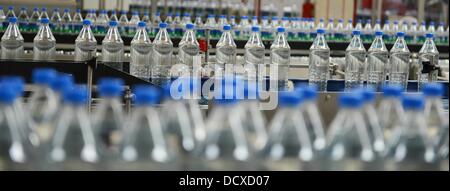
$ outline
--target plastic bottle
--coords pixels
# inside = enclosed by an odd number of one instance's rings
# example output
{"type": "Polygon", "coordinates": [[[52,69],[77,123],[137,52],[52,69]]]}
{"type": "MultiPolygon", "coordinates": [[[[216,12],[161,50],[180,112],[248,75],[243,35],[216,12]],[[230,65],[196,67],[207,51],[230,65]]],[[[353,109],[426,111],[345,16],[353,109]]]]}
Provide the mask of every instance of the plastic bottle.
{"type": "Polygon", "coordinates": [[[109,24],[109,29],[102,42],[102,61],[109,64],[112,67],[119,70],[122,70],[122,65],[124,54],[124,43],[121,37],[118,29],[117,26],[118,23],[115,21],[110,21],[109,24]]]}
{"type": "Polygon", "coordinates": [[[18,18],[19,26],[20,30],[24,31],[28,31],[29,29],[29,17],[27,13],[27,9],[26,7],[22,7],[20,12],[18,16],[18,18]]]}
{"type": "Polygon", "coordinates": [[[64,13],[61,20],[61,31],[64,33],[68,33],[72,32],[71,23],[72,25],[72,19],[70,13],[70,9],[66,9],[68,8],[64,9],[64,13]]]}
{"type": "Polygon", "coordinates": [[[434,35],[431,33],[427,33],[426,36],[426,40],[423,45],[420,51],[419,52],[419,69],[418,71],[419,89],[426,83],[436,82],[438,79],[437,80],[438,74],[438,68],[436,68],[439,64],[439,53],[433,40],[434,35]]]}
{"type": "Polygon", "coordinates": [[[21,34],[18,27],[17,22],[17,18],[15,17],[10,17],[9,20],[9,24],[1,39],[1,59],[18,59],[22,58],[24,51],[23,45],[24,43],[24,39],[21,34]]]}
{"type": "Polygon", "coordinates": [[[288,85],[288,72],[290,63],[291,49],[288,43],[285,32],[285,28],[279,26],[278,33],[272,44],[270,48],[271,53],[270,54],[270,60],[271,68],[275,68],[275,71],[271,71],[270,89],[278,91],[279,90],[283,90],[287,89],[288,85]]]}
{"type": "Polygon", "coordinates": [[[416,170],[425,169],[429,170],[437,168],[435,162],[437,158],[436,148],[433,144],[432,140],[427,133],[427,125],[424,113],[424,97],[421,95],[417,95],[413,96],[403,96],[402,100],[402,104],[405,110],[405,119],[399,128],[394,131],[392,140],[390,138],[389,145],[388,156],[393,158],[392,159],[395,164],[395,170],[415,169],[416,170]]]}
{"type": "Polygon", "coordinates": [[[231,30],[231,26],[227,25],[226,25],[224,26],[223,27],[223,31],[222,35],[220,39],[216,45],[216,57],[217,63],[216,67],[215,72],[217,72],[216,76],[221,77],[225,75],[223,74],[229,74],[234,72],[234,67],[236,64],[236,50],[237,48],[230,30],[231,30]]]}
{"type": "MultiPolygon", "coordinates": [[[[315,159],[315,151],[313,147],[313,141],[309,135],[310,133],[307,128],[303,116],[298,108],[303,104],[303,97],[297,92],[280,92],[278,96],[279,103],[279,108],[269,126],[269,137],[267,145],[264,152],[268,155],[267,159],[277,161],[281,160],[284,164],[282,165],[289,165],[291,170],[300,170],[306,167],[298,167],[299,160],[302,162],[310,162],[315,159]],[[287,163],[288,160],[294,158],[295,164],[287,163]],[[282,159],[285,159],[284,163],[282,159]]],[[[269,167],[270,170],[275,170],[270,167],[269,167]]],[[[278,168],[280,167],[274,166],[278,168]]]]}
{"type": "Polygon", "coordinates": [[[123,10],[119,12],[121,13],[119,14],[121,14],[119,18],[118,25],[119,23],[119,29],[120,33],[125,34],[128,32],[129,28],[129,21],[127,15],[127,11],[123,10]]]}
{"type": "Polygon", "coordinates": [[[88,61],[95,57],[97,52],[97,42],[91,29],[91,21],[89,20],[83,20],[83,27],[76,40],[75,41],[75,61],[88,61]]]}
{"type": "Polygon", "coordinates": [[[446,39],[446,35],[444,34],[446,34],[444,26],[445,24],[444,22],[440,22],[439,26],[436,31],[436,42],[441,44],[445,44],[447,43],[448,45],[448,39],[446,39]]]}
{"type": "Polygon", "coordinates": [[[356,30],[352,32],[353,37],[349,45],[346,50],[346,55],[345,60],[346,64],[345,69],[345,90],[348,91],[363,86],[364,78],[366,51],[363,44],[361,37],[360,39],[361,31],[356,30]]]}
{"type": "Polygon", "coordinates": [[[174,165],[169,165],[171,161],[175,159],[174,152],[170,150],[167,134],[163,126],[162,117],[155,105],[159,103],[160,95],[157,89],[151,86],[136,86],[133,91],[135,97],[134,102],[136,106],[135,110],[132,112],[128,127],[124,129],[123,146],[121,150],[121,158],[128,162],[139,162],[150,166],[155,169],[174,169],[174,165]]]}
{"type": "Polygon", "coordinates": [[[60,27],[61,27],[60,25],[62,20],[59,12],[59,8],[55,8],[50,19],[50,24],[49,24],[51,29],[56,32],[60,32],[60,27]]]}
{"type": "Polygon", "coordinates": [[[153,49],[153,45],[148,35],[146,28],[146,22],[139,22],[137,31],[131,43],[131,47],[130,70],[130,74],[131,74],[142,79],[149,80],[151,73],[151,68],[153,61],[152,55],[153,49]]]}
{"type": "Polygon", "coordinates": [[[42,7],[41,9],[41,13],[39,17],[39,21],[40,20],[45,18],[50,19],[50,18],[47,12],[47,8],[46,7],[42,7]]]}
{"type": "Polygon", "coordinates": [[[95,31],[96,33],[105,34],[107,32],[107,28],[109,20],[106,10],[101,10],[95,24],[95,31]]]}
{"type": "Polygon", "coordinates": [[[69,89],[64,92],[64,102],[60,117],[56,120],[54,133],[51,140],[50,145],[49,157],[51,161],[56,162],[56,167],[59,167],[63,169],[72,170],[70,166],[60,162],[66,162],[80,160],[84,162],[93,163],[97,162],[99,159],[99,155],[97,149],[97,143],[95,139],[94,131],[91,125],[89,116],[86,109],[87,97],[87,90],[86,86],[75,86],[69,89]]]}
{"type": "Polygon", "coordinates": [[[397,35],[397,39],[392,48],[390,51],[390,67],[391,65],[389,72],[389,84],[401,85],[400,86],[406,91],[409,74],[410,62],[410,57],[411,55],[407,45],[404,39],[405,33],[403,32],[398,32],[397,35]]]}
{"type": "Polygon", "coordinates": [[[409,43],[413,42],[414,35],[412,30],[410,29],[409,24],[407,21],[403,21],[402,27],[400,31],[404,31],[405,33],[405,37],[404,37],[406,42],[409,43]]]}
{"type": "Polygon", "coordinates": [[[33,32],[38,31],[38,25],[40,17],[39,9],[36,7],[32,9],[34,10],[33,11],[30,17],[29,24],[29,30],[33,32]]]}
{"type": "Polygon", "coordinates": [[[246,71],[246,78],[249,80],[256,80],[259,76],[260,78],[258,71],[259,68],[264,66],[264,61],[265,53],[264,55],[265,48],[264,44],[262,42],[260,34],[260,30],[258,26],[253,26],[252,29],[252,33],[244,48],[245,48],[245,52],[244,56],[245,62],[244,68],[246,71]]]}
{"type": "Polygon", "coordinates": [[[170,68],[172,64],[173,44],[167,31],[167,23],[160,23],[159,27],[159,31],[154,40],[154,44],[153,53],[154,64],[152,70],[152,81],[154,84],[161,85],[170,80],[170,68]]]}
{"type": "MultiPolygon", "coordinates": [[[[8,163],[23,163],[32,158],[26,151],[25,139],[23,138],[20,125],[19,120],[25,120],[17,118],[14,107],[14,101],[18,95],[18,91],[14,89],[14,85],[10,83],[6,82],[0,83],[0,87],[3,91],[0,91],[0,124],[2,124],[2,128],[0,128],[1,135],[0,142],[2,146],[0,149],[0,159],[2,159],[2,163],[8,168],[8,163]]],[[[5,170],[4,167],[2,167],[2,170],[5,170]]]]}
{"type": "Polygon", "coordinates": [[[125,120],[125,116],[122,105],[122,96],[124,88],[124,83],[121,79],[111,78],[101,78],[98,83],[98,88],[101,99],[96,110],[93,114],[92,121],[92,126],[94,130],[95,138],[97,141],[98,150],[100,154],[103,158],[111,158],[120,156],[120,142],[121,138],[124,128],[125,120]]]}
{"type": "Polygon", "coordinates": [[[368,51],[367,59],[366,76],[367,86],[373,88],[377,91],[381,91],[385,83],[386,77],[386,69],[389,65],[389,52],[387,49],[383,40],[383,32],[379,31],[375,31],[375,39],[370,47],[368,51]]]}
{"type": "Polygon", "coordinates": [[[29,101],[28,108],[27,108],[31,118],[30,123],[39,136],[40,141],[46,143],[50,139],[54,129],[53,125],[53,121],[56,114],[58,110],[59,104],[57,97],[55,93],[51,88],[52,83],[56,79],[57,75],[55,70],[44,68],[34,70],[32,76],[33,83],[36,84],[37,88],[32,94],[29,101]]]}
{"type": "Polygon", "coordinates": [[[310,48],[309,61],[309,84],[316,85],[319,91],[327,91],[327,83],[329,76],[330,49],[328,46],[324,36],[326,30],[322,29],[317,29],[317,36],[314,41],[310,48]]]}
{"type": "Polygon", "coordinates": [[[401,102],[402,91],[402,87],[398,86],[388,85],[383,88],[383,97],[379,104],[378,111],[378,115],[385,139],[386,140],[390,140],[393,138],[393,134],[401,125],[405,119],[404,115],[404,111],[401,102]]]}
{"type": "Polygon", "coordinates": [[[130,34],[134,34],[136,32],[137,26],[140,21],[139,12],[135,11],[133,11],[132,14],[132,16],[129,21],[129,29],[128,33],[130,34]]]}
{"type": "Polygon", "coordinates": [[[196,36],[194,30],[194,24],[190,23],[186,24],[186,31],[183,36],[179,44],[179,55],[178,55],[180,63],[184,65],[181,69],[185,71],[179,71],[183,74],[180,75],[186,74],[189,74],[196,77],[201,77],[201,63],[199,59],[200,47],[200,46],[196,38],[196,36]]]}
{"type": "Polygon", "coordinates": [[[376,156],[364,118],[363,113],[363,99],[361,94],[356,92],[346,93],[339,96],[339,110],[330,125],[328,133],[328,140],[327,151],[329,159],[332,163],[331,170],[367,170],[374,166],[369,164],[376,159],[376,156]]]}
{"type": "Polygon", "coordinates": [[[45,18],[44,18],[40,20],[41,22],[39,30],[37,34],[34,39],[33,59],[36,60],[51,60],[55,59],[56,45],[56,39],[55,39],[49,26],[49,19],[45,18]]]}
{"type": "Polygon", "coordinates": [[[82,27],[83,18],[81,14],[81,10],[79,9],[77,9],[73,17],[72,24],[73,22],[72,26],[73,24],[73,29],[72,29],[74,33],[77,33],[81,31],[82,27]]]}

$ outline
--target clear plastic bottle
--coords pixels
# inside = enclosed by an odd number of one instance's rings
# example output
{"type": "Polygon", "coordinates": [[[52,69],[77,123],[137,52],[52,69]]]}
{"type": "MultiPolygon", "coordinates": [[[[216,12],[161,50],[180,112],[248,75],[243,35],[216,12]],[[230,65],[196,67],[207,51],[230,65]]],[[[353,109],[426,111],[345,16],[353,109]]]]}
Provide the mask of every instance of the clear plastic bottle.
{"type": "Polygon", "coordinates": [[[393,133],[393,138],[388,143],[389,149],[387,153],[389,158],[390,156],[395,163],[394,165],[395,170],[437,170],[437,150],[432,141],[433,141],[427,132],[427,124],[424,112],[424,97],[421,95],[416,95],[412,96],[403,96],[402,100],[402,104],[405,110],[405,119],[399,128],[396,129],[393,133]]]}
{"type": "Polygon", "coordinates": [[[184,66],[180,68],[182,70],[179,75],[181,76],[184,74],[189,74],[196,77],[200,77],[201,75],[201,62],[196,62],[199,57],[200,50],[200,46],[196,38],[196,36],[194,30],[194,24],[190,23],[186,24],[186,31],[183,36],[178,46],[179,46],[179,51],[178,55],[179,59],[179,62],[183,64],[184,66]],[[195,69],[196,71],[193,70],[195,69]]]}
{"type": "Polygon", "coordinates": [[[81,10],[79,9],[77,9],[73,17],[72,24],[73,29],[72,29],[74,33],[77,33],[81,31],[82,27],[83,18],[81,14],[81,10]]]}
{"type": "Polygon", "coordinates": [[[345,38],[344,21],[343,19],[340,19],[339,18],[338,23],[334,29],[333,28],[334,32],[334,36],[335,40],[340,41],[344,40],[345,38]]]}
{"type": "Polygon", "coordinates": [[[444,22],[440,22],[440,23],[436,31],[436,42],[441,44],[445,44],[446,42],[448,45],[448,40],[446,40],[446,36],[445,34],[446,32],[444,27],[445,23],[444,22]]]}
{"type": "Polygon", "coordinates": [[[120,14],[119,21],[118,21],[120,33],[125,34],[128,32],[129,26],[129,21],[127,15],[127,11],[123,10],[119,12],[121,13],[120,14]]]}
{"type": "Polygon", "coordinates": [[[38,31],[38,25],[40,17],[39,9],[36,7],[32,9],[34,10],[33,11],[30,17],[29,22],[29,30],[33,32],[38,31]]]}
{"type": "Polygon", "coordinates": [[[75,41],[75,61],[86,61],[90,60],[96,56],[97,50],[97,42],[91,29],[91,21],[89,20],[83,20],[83,27],[76,40],[75,41]]]}
{"type": "Polygon", "coordinates": [[[95,32],[101,34],[105,34],[107,32],[107,28],[109,20],[106,10],[101,10],[95,24],[95,32]]]}
{"type": "Polygon", "coordinates": [[[47,12],[47,8],[46,7],[42,7],[41,10],[40,17],[39,15],[39,20],[44,19],[45,18],[50,19],[50,18],[47,12]]]}
{"type": "Polygon", "coordinates": [[[61,16],[59,12],[59,8],[55,8],[50,19],[50,24],[49,24],[51,29],[56,32],[60,32],[60,28],[61,20],[62,22],[61,16]]]}
{"type": "Polygon", "coordinates": [[[216,77],[221,77],[225,75],[223,74],[230,74],[234,73],[234,67],[236,64],[236,53],[237,47],[233,38],[233,36],[231,33],[231,27],[230,25],[227,25],[223,26],[223,33],[220,39],[216,45],[216,61],[217,63],[215,72],[217,72],[216,77]]]}
{"type": "Polygon", "coordinates": [[[137,31],[131,43],[131,47],[130,70],[130,74],[143,79],[149,80],[151,73],[151,68],[153,61],[152,55],[153,49],[153,45],[148,35],[146,28],[146,22],[139,22],[137,31]]]}
{"type": "Polygon", "coordinates": [[[327,83],[329,76],[330,51],[324,36],[325,30],[324,29],[317,29],[317,36],[314,41],[310,48],[309,61],[309,84],[317,85],[318,91],[327,91],[327,83]]]}
{"type": "Polygon", "coordinates": [[[137,26],[140,21],[139,12],[137,11],[133,11],[132,14],[132,16],[129,21],[129,29],[128,33],[130,34],[134,34],[136,32],[137,26]]]}
{"type": "Polygon", "coordinates": [[[69,33],[72,32],[71,26],[72,22],[72,18],[70,14],[70,9],[66,8],[65,10],[64,8],[64,12],[63,15],[61,19],[61,32],[65,33],[69,33]]]}
{"type": "Polygon", "coordinates": [[[315,151],[313,145],[313,141],[309,135],[311,135],[307,128],[304,119],[304,117],[298,108],[303,104],[303,98],[300,92],[279,92],[278,99],[279,108],[269,125],[269,138],[264,151],[270,161],[268,165],[269,170],[275,170],[271,168],[278,168],[277,171],[284,166],[289,169],[281,169],[284,170],[303,170],[305,167],[299,164],[299,160],[302,162],[310,162],[315,159],[315,151]],[[278,161],[285,164],[278,164],[271,161],[278,161]]]}
{"type": "Polygon", "coordinates": [[[270,48],[270,62],[271,66],[274,70],[270,70],[271,74],[270,89],[275,91],[287,89],[288,85],[288,74],[290,63],[291,49],[288,43],[285,32],[285,28],[281,27],[277,28],[278,33],[272,44],[270,48]]]}
{"type": "Polygon", "coordinates": [[[56,40],[52,33],[52,32],[49,26],[49,19],[43,17],[40,21],[40,25],[39,30],[37,34],[34,39],[33,59],[36,60],[53,60],[55,59],[56,45],[56,40]]]}
{"type": "Polygon", "coordinates": [[[170,148],[167,134],[163,126],[162,117],[159,110],[154,106],[159,103],[160,95],[157,89],[152,86],[144,86],[140,85],[135,87],[133,91],[135,97],[134,102],[136,106],[132,113],[127,126],[130,127],[124,129],[123,145],[121,151],[121,157],[124,161],[131,162],[135,162],[141,164],[139,167],[143,165],[149,165],[149,169],[162,169],[166,170],[171,169],[178,169],[173,165],[169,165],[171,161],[176,159],[174,151],[170,150],[170,148]]]}
{"type": "Polygon", "coordinates": [[[404,38],[405,34],[404,32],[397,32],[397,39],[392,48],[390,51],[390,61],[389,80],[389,84],[400,85],[406,92],[408,80],[410,65],[410,57],[411,55],[405,40],[404,38]]]}
{"type": "Polygon", "coordinates": [[[307,86],[297,88],[296,92],[297,91],[302,95],[304,102],[300,107],[300,111],[305,122],[306,127],[309,133],[310,138],[313,143],[314,150],[320,152],[324,150],[326,145],[326,139],[324,126],[322,118],[317,105],[317,99],[318,95],[317,91],[317,87],[313,85],[307,86]]]}
{"type": "Polygon", "coordinates": [[[361,37],[360,39],[361,32],[356,30],[352,32],[353,36],[352,40],[351,40],[349,45],[346,50],[345,63],[346,61],[345,72],[345,90],[348,91],[353,89],[358,88],[363,86],[364,78],[365,65],[366,55],[366,51],[363,44],[361,37]]]}
{"type": "Polygon", "coordinates": [[[28,31],[29,30],[28,26],[29,22],[29,17],[27,12],[27,8],[26,7],[22,7],[20,12],[18,16],[18,18],[19,26],[20,30],[24,31],[28,31]]]}
{"type": "Polygon", "coordinates": [[[49,140],[52,134],[54,129],[52,124],[55,116],[58,110],[59,104],[57,96],[55,92],[51,88],[52,83],[56,79],[57,75],[55,70],[45,68],[43,69],[38,69],[34,70],[32,76],[34,85],[36,83],[37,88],[32,94],[29,101],[28,108],[27,108],[29,112],[31,117],[30,122],[33,128],[37,133],[41,141],[45,143],[49,140]]]}
{"type": "Polygon", "coordinates": [[[9,24],[1,39],[1,59],[18,59],[22,58],[24,51],[23,45],[24,43],[24,39],[21,34],[18,27],[17,22],[17,18],[15,17],[10,17],[9,20],[9,24]]]}
{"type": "Polygon", "coordinates": [[[363,111],[363,99],[361,94],[357,92],[352,92],[350,93],[346,93],[339,96],[339,110],[330,125],[328,133],[328,138],[327,151],[329,159],[331,162],[330,170],[368,170],[375,167],[369,163],[376,159],[376,155],[364,120],[363,111]]]}
{"type": "Polygon", "coordinates": [[[426,40],[423,45],[420,51],[419,52],[419,71],[418,69],[419,90],[426,83],[436,82],[438,77],[438,69],[435,67],[438,67],[439,59],[439,53],[433,40],[434,36],[432,33],[427,33],[426,36],[426,40]]]}
{"type": "Polygon", "coordinates": [[[7,170],[10,166],[12,169],[12,164],[23,163],[32,158],[26,151],[27,147],[26,142],[22,134],[19,120],[25,120],[17,117],[14,106],[14,102],[19,94],[11,82],[1,82],[0,87],[2,91],[0,91],[0,122],[1,126],[0,130],[1,134],[0,139],[0,158],[2,161],[2,165],[6,165],[6,167],[1,167],[2,170],[7,170]],[[7,164],[11,162],[11,166],[7,164]]]}
{"type": "Polygon", "coordinates": [[[264,66],[265,48],[264,44],[262,42],[260,34],[260,30],[258,26],[253,26],[252,29],[252,33],[244,48],[245,48],[245,52],[244,56],[245,62],[244,68],[246,72],[246,73],[245,77],[249,80],[256,80],[260,77],[258,74],[258,68],[262,67],[264,66]]]}
{"type": "Polygon", "coordinates": [[[49,146],[49,159],[53,162],[58,162],[53,167],[69,170],[74,170],[80,167],[82,163],[77,161],[92,163],[98,162],[99,158],[99,154],[97,150],[97,143],[95,139],[94,131],[91,125],[89,115],[86,108],[87,98],[87,90],[86,86],[77,85],[72,88],[68,89],[64,92],[64,102],[61,113],[55,124],[55,130],[49,146]],[[76,167],[73,163],[78,164],[76,167]]]}
{"type": "Polygon", "coordinates": [[[386,77],[386,69],[389,65],[389,52],[384,43],[383,38],[383,31],[375,31],[375,39],[371,45],[368,51],[367,59],[366,76],[367,86],[373,88],[377,91],[381,91],[385,83],[386,77]]]}
{"type": "Polygon", "coordinates": [[[378,115],[385,139],[386,140],[390,140],[393,138],[393,134],[401,125],[405,119],[404,116],[404,111],[401,102],[402,91],[402,87],[398,86],[388,85],[383,88],[383,97],[379,104],[378,111],[378,115]]]}
{"type": "Polygon", "coordinates": [[[151,71],[152,81],[155,84],[160,85],[164,84],[169,80],[171,76],[170,71],[172,64],[173,44],[167,31],[167,23],[159,23],[159,31],[156,36],[153,43],[154,44],[153,53],[154,64],[151,71]]]}
{"type": "Polygon", "coordinates": [[[124,88],[124,83],[121,79],[111,78],[101,78],[98,83],[98,88],[101,99],[99,103],[97,108],[93,114],[92,119],[92,126],[94,130],[95,138],[97,141],[98,150],[101,156],[105,159],[111,159],[120,156],[120,142],[122,138],[122,134],[124,129],[125,119],[125,114],[123,110],[122,103],[122,96],[124,88]]]}
{"type": "Polygon", "coordinates": [[[417,37],[417,43],[420,43],[418,44],[425,42],[426,39],[425,36],[428,32],[427,31],[426,23],[424,20],[421,24],[421,26],[419,28],[418,33],[416,39],[417,37]]]}
{"type": "Polygon", "coordinates": [[[102,61],[109,64],[112,67],[119,70],[122,70],[122,65],[124,54],[124,43],[121,37],[118,29],[117,26],[118,23],[115,21],[110,21],[109,24],[109,29],[102,42],[102,61]]]}

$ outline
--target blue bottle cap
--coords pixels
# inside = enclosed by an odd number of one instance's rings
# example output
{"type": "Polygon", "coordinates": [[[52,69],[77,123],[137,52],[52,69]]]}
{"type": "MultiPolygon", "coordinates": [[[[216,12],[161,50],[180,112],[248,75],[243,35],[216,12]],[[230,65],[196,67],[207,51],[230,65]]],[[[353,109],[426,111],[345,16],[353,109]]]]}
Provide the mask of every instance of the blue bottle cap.
{"type": "Polygon", "coordinates": [[[402,104],[404,109],[407,110],[422,110],[424,107],[424,97],[421,95],[413,95],[415,96],[410,95],[408,96],[403,96],[402,99],[402,104]]]}
{"type": "Polygon", "coordinates": [[[103,78],[99,80],[98,85],[98,89],[101,97],[114,97],[121,96],[123,91],[124,91],[124,84],[123,80],[116,78],[103,78]]]}
{"type": "Polygon", "coordinates": [[[167,26],[168,24],[164,22],[163,22],[159,24],[159,27],[162,28],[167,28],[167,26]]]}
{"type": "Polygon", "coordinates": [[[439,97],[443,95],[444,93],[444,86],[440,83],[428,83],[423,86],[422,90],[425,96],[430,96],[439,97]]]}
{"type": "Polygon", "coordinates": [[[118,22],[117,24],[117,21],[109,21],[109,25],[110,27],[114,27],[117,26],[118,22]]]}
{"type": "Polygon", "coordinates": [[[47,18],[44,18],[40,19],[41,23],[44,24],[48,24],[49,23],[49,19],[47,18]]]}
{"type": "Polygon", "coordinates": [[[224,25],[223,28],[224,31],[228,31],[231,30],[231,26],[229,25],[224,25]]]}
{"type": "Polygon", "coordinates": [[[317,29],[317,34],[324,34],[325,32],[325,30],[323,29],[317,29]]]}
{"type": "Polygon", "coordinates": [[[14,8],[14,6],[9,6],[8,8],[9,10],[13,10],[14,8]]]}
{"type": "Polygon", "coordinates": [[[375,34],[375,36],[382,36],[383,34],[383,32],[381,31],[376,31],[375,34]]]}
{"type": "Polygon", "coordinates": [[[427,33],[426,36],[426,38],[433,38],[434,37],[433,33],[427,33]]]}
{"type": "Polygon", "coordinates": [[[146,27],[146,22],[141,21],[139,22],[138,23],[138,27],[146,27]]]}
{"type": "Polygon", "coordinates": [[[87,19],[83,20],[83,25],[91,25],[91,21],[87,19]]]}
{"type": "Polygon", "coordinates": [[[251,32],[259,32],[259,27],[257,26],[252,26],[251,30],[253,31],[251,32]]]}
{"type": "Polygon", "coordinates": [[[0,95],[0,101],[1,103],[12,104],[16,98],[18,94],[13,85],[9,83],[3,82],[1,83],[0,84],[0,90],[1,88],[0,95]]]}
{"type": "Polygon", "coordinates": [[[70,9],[66,8],[65,7],[64,12],[66,12],[66,13],[70,11],[70,9]]]}
{"type": "Polygon", "coordinates": [[[160,99],[160,92],[155,87],[147,85],[138,85],[133,88],[134,97],[134,103],[137,105],[151,105],[159,103],[160,99]]]}
{"type": "Polygon", "coordinates": [[[345,93],[340,95],[339,98],[339,106],[343,108],[358,108],[362,105],[363,101],[362,95],[358,94],[355,94],[354,92],[352,93],[345,93]]]}
{"type": "Polygon", "coordinates": [[[47,10],[46,7],[41,7],[43,8],[40,10],[45,11],[47,10]]]}
{"type": "Polygon", "coordinates": [[[405,35],[405,33],[400,31],[401,32],[397,32],[397,37],[404,37],[405,35]]]}
{"type": "Polygon", "coordinates": [[[16,23],[17,21],[17,17],[9,17],[9,23],[16,23]]]}
{"type": "Polygon", "coordinates": [[[400,86],[394,85],[387,85],[389,86],[384,86],[383,89],[383,96],[386,97],[400,97],[402,94],[402,88],[400,86]]]}
{"type": "Polygon", "coordinates": [[[352,33],[352,35],[360,35],[361,33],[361,31],[359,30],[353,30],[352,33]]]}
{"type": "Polygon", "coordinates": [[[281,33],[285,32],[285,28],[283,27],[278,27],[277,31],[279,32],[277,33],[281,33]]]}
{"type": "Polygon", "coordinates": [[[38,84],[40,84],[51,85],[51,84],[56,77],[57,76],[57,72],[55,70],[48,68],[41,68],[33,70],[32,77],[32,79],[33,83],[38,84]]]}
{"type": "Polygon", "coordinates": [[[54,90],[62,93],[66,91],[67,88],[69,88],[73,87],[74,83],[74,79],[72,75],[68,74],[59,74],[51,84],[51,88],[54,90]]]}
{"type": "Polygon", "coordinates": [[[64,96],[64,100],[69,103],[76,105],[82,105],[87,103],[87,87],[84,85],[73,85],[72,88],[68,88],[63,94],[64,96]]]}
{"type": "Polygon", "coordinates": [[[192,30],[193,28],[194,30],[194,24],[190,23],[186,24],[186,29],[192,30]]]}
{"type": "Polygon", "coordinates": [[[278,103],[280,107],[295,107],[299,105],[303,100],[302,95],[297,92],[279,92],[278,96],[279,102],[280,103],[278,103]]]}

